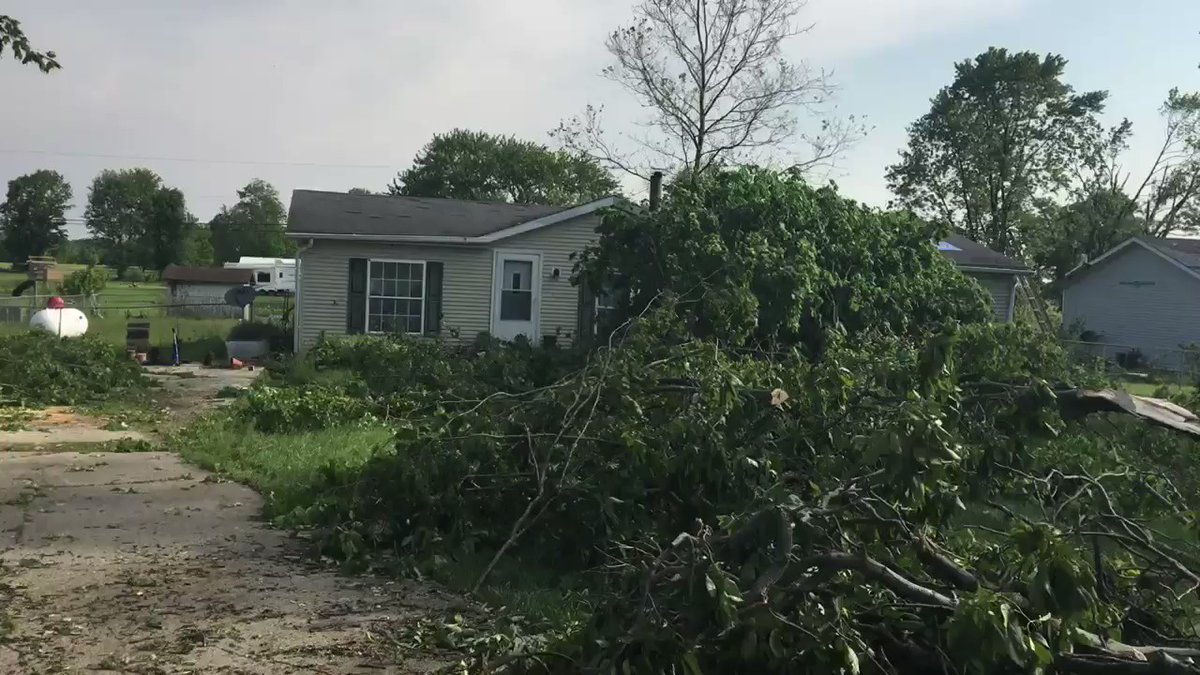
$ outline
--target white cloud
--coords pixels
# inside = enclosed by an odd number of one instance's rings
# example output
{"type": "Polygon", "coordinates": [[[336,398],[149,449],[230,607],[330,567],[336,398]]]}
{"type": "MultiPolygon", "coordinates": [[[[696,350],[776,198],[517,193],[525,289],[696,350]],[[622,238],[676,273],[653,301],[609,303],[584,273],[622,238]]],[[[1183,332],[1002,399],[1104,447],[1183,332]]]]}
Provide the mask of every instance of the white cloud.
{"type": "MultiPolygon", "coordinates": [[[[152,0],[126,0],[118,4],[68,0],[52,3],[29,1],[6,4],[5,11],[22,20],[34,45],[57,50],[64,69],[47,76],[7,59],[0,61],[0,88],[7,102],[0,110],[1,150],[25,149],[108,154],[311,163],[387,165],[387,170],[142,161],[0,153],[0,181],[37,168],[58,168],[74,182],[77,205],[84,204],[88,182],[100,168],[146,164],[184,190],[195,213],[206,219],[251,177],[260,176],[275,183],[285,195],[296,187],[343,189],[358,185],[380,189],[434,133],[460,125],[545,140],[545,132],[589,102],[614,102],[617,109],[631,114],[636,108],[598,75],[608,58],[602,43],[607,33],[630,18],[629,4],[601,0],[446,0],[440,3],[395,0],[163,3],[152,0]]],[[[1023,0],[813,0],[803,15],[817,26],[796,45],[797,53],[822,66],[1015,10],[1023,0]]]]}

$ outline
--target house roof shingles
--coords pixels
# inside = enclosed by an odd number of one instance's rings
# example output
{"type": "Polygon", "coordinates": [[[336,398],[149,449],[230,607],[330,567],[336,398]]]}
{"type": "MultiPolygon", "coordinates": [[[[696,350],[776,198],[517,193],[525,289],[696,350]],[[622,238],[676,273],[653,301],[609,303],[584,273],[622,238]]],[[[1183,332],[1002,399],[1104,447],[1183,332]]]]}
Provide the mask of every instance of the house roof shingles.
{"type": "Polygon", "coordinates": [[[1139,237],[1142,242],[1148,244],[1183,265],[1200,273],[1200,239],[1170,238],[1159,238],[1139,237]]]}
{"type": "MultiPolygon", "coordinates": [[[[286,231],[293,234],[345,235],[478,237],[568,210],[572,207],[536,205],[383,195],[364,195],[312,190],[293,190],[286,231]]],[[[1012,271],[1027,271],[1027,266],[957,234],[950,234],[943,240],[957,250],[941,249],[943,254],[960,266],[1012,271]]]]}
{"type": "Polygon", "coordinates": [[[236,285],[254,283],[254,270],[247,269],[204,267],[170,265],[162,272],[162,279],[167,282],[227,284],[236,285]]]}
{"type": "Polygon", "coordinates": [[[961,235],[953,233],[943,238],[942,242],[950,244],[955,250],[939,246],[940,252],[961,267],[990,268],[998,270],[1015,271],[1027,271],[1027,266],[1007,256],[992,250],[961,235]]]}
{"type": "Polygon", "coordinates": [[[291,233],[362,235],[439,236],[477,237],[567,210],[571,207],[535,205],[382,195],[353,195],[345,193],[307,190],[294,190],[290,204],[287,231],[291,233]]]}

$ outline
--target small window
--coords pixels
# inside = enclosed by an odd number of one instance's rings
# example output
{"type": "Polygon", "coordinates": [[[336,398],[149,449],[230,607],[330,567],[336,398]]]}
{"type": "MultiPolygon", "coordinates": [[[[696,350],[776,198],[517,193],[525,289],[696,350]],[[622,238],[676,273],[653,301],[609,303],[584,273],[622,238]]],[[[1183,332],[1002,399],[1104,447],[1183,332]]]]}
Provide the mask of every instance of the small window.
{"type": "Polygon", "coordinates": [[[263,272],[259,271],[261,272],[256,272],[256,279],[257,283],[270,283],[271,279],[271,275],[270,272],[263,272]]]}

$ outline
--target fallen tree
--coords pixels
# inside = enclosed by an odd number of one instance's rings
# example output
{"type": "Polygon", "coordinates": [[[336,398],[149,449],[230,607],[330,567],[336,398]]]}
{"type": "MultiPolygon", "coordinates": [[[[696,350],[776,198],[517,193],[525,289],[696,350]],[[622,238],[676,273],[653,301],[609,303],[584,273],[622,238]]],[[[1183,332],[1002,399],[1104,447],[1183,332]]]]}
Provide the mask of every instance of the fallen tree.
{"type": "MultiPolygon", "coordinates": [[[[1063,384],[1081,381],[1055,345],[1020,327],[978,325],[923,339],[830,340],[819,363],[801,354],[732,353],[707,340],[664,341],[663,335],[678,335],[678,314],[664,306],[619,331],[620,346],[597,350],[581,368],[539,368],[539,380],[519,365],[530,357],[506,349],[435,367],[419,347],[386,347],[422,385],[405,395],[395,453],[378,457],[361,476],[307,513],[329,552],[353,555],[380,548],[416,561],[486,550],[492,558],[476,587],[505,559],[569,574],[597,575],[590,619],[533,653],[486,643],[475,656],[482,672],[1068,672],[1089,673],[1194,672],[1200,554],[1192,514],[1195,504],[1194,441],[1177,430],[1153,427],[1134,415],[1111,416],[1112,400],[1063,384]]],[[[329,346],[339,368],[349,363],[345,350],[329,346]]]]}

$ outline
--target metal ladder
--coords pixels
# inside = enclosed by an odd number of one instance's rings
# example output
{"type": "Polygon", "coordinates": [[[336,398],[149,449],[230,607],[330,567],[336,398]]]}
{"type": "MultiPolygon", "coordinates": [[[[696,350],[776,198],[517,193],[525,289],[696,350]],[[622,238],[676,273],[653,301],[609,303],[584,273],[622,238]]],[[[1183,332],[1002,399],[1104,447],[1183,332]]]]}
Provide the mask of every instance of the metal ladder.
{"type": "Polygon", "coordinates": [[[1018,292],[1030,306],[1040,327],[1047,335],[1056,336],[1058,331],[1050,316],[1044,299],[1022,278],[1018,278],[1016,282],[1018,292]]]}

